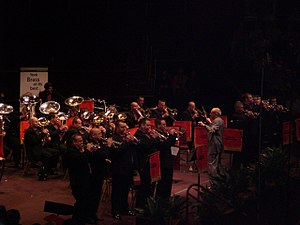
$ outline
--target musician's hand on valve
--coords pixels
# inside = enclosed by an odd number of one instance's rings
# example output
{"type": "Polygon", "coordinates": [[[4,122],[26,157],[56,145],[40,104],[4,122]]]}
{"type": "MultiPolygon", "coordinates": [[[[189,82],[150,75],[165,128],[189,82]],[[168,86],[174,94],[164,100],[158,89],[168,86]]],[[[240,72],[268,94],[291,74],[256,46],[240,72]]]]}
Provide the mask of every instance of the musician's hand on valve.
{"type": "Polygon", "coordinates": [[[86,148],[86,150],[91,151],[92,151],[93,145],[92,143],[87,143],[86,148]]]}

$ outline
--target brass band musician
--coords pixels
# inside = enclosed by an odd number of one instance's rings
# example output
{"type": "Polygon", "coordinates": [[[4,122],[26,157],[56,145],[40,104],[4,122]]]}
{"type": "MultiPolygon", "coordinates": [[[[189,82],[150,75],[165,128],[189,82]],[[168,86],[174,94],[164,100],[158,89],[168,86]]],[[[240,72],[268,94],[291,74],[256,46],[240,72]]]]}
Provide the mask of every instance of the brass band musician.
{"type": "Polygon", "coordinates": [[[102,191],[103,181],[106,176],[107,176],[108,170],[106,161],[112,148],[113,144],[112,138],[104,138],[104,134],[100,128],[95,127],[90,130],[88,140],[87,138],[86,150],[90,152],[89,163],[91,168],[91,172],[90,179],[91,185],[90,189],[91,201],[88,206],[88,217],[94,220],[95,222],[100,220],[97,213],[99,206],[102,191]]]}
{"type": "Polygon", "coordinates": [[[175,129],[171,129],[168,133],[166,127],[166,121],[162,119],[156,119],[155,121],[156,131],[160,133],[165,138],[161,138],[161,141],[157,143],[157,149],[159,150],[160,154],[160,161],[163,162],[160,167],[161,171],[161,180],[159,180],[157,185],[156,192],[156,197],[168,199],[171,195],[172,184],[173,178],[173,168],[174,160],[175,156],[171,154],[171,147],[175,144],[177,136],[179,136],[175,133],[175,129]]]}
{"type": "Polygon", "coordinates": [[[130,111],[126,113],[126,122],[129,128],[132,128],[137,126],[139,121],[143,118],[144,118],[144,115],[143,115],[140,107],[137,102],[131,102],[130,107],[130,111]]]}
{"type": "Polygon", "coordinates": [[[151,112],[151,116],[150,117],[152,118],[165,119],[167,123],[167,126],[172,126],[174,120],[175,120],[170,113],[166,105],[166,101],[161,99],[158,102],[157,107],[153,108],[151,112]]]}
{"type": "Polygon", "coordinates": [[[149,155],[153,153],[157,150],[157,143],[159,142],[158,138],[159,136],[156,132],[151,132],[151,125],[150,120],[144,118],[139,121],[139,127],[134,136],[141,142],[136,146],[137,163],[138,171],[140,178],[141,182],[137,192],[136,199],[136,209],[141,209],[142,212],[145,207],[146,203],[148,197],[152,196],[153,198],[155,188],[155,184],[151,182],[150,170],[149,155]]]}
{"type": "Polygon", "coordinates": [[[114,219],[120,220],[122,215],[134,215],[134,212],[129,209],[128,202],[128,194],[133,182],[134,158],[135,143],[133,141],[133,137],[127,133],[127,124],[121,120],[117,120],[115,124],[116,128],[115,132],[112,138],[116,142],[121,144],[114,146],[110,152],[110,158],[112,161],[111,165],[112,181],[112,192],[111,196],[112,200],[112,215],[114,219]]]}
{"type": "Polygon", "coordinates": [[[43,164],[42,166],[44,167],[42,173],[46,174],[50,174],[49,173],[52,168],[56,168],[56,165],[59,154],[59,151],[56,149],[47,147],[44,143],[50,140],[49,131],[48,129],[42,128],[39,126],[39,122],[37,117],[31,117],[29,120],[30,126],[25,132],[24,139],[24,143],[26,147],[27,155],[32,164],[37,165],[40,160],[43,164]]]}

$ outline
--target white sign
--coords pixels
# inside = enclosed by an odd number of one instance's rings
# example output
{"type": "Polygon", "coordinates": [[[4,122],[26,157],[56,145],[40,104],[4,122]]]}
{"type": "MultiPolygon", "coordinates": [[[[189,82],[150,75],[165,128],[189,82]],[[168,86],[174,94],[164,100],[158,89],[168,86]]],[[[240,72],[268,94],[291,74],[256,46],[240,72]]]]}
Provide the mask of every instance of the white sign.
{"type": "Polygon", "coordinates": [[[44,84],[48,82],[48,68],[21,68],[20,79],[20,96],[21,96],[27,93],[38,96],[39,92],[44,90],[44,84]]]}

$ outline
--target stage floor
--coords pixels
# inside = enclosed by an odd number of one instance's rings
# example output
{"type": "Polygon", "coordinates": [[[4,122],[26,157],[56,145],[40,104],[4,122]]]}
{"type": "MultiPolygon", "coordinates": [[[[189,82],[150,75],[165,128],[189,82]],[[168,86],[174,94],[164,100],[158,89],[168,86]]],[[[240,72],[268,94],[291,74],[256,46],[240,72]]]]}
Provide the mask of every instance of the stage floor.
{"type": "MultiPolygon", "coordinates": [[[[38,169],[30,169],[30,173],[24,177],[22,169],[16,169],[11,167],[12,163],[6,162],[3,176],[0,185],[0,205],[4,205],[8,211],[8,209],[18,209],[21,214],[21,225],[30,225],[34,223],[46,224],[44,218],[52,213],[44,212],[44,207],[45,201],[50,201],[73,205],[74,201],[69,184],[68,178],[64,178],[64,174],[49,177],[47,181],[38,181],[36,174],[38,169]]],[[[208,183],[206,171],[198,174],[196,171],[189,171],[191,164],[185,164],[181,162],[181,170],[174,170],[174,176],[172,193],[177,195],[184,196],[186,195],[187,188],[192,184],[196,184],[198,181],[198,176],[199,174],[201,184],[205,186],[208,183]]],[[[98,223],[101,224],[121,224],[111,218],[110,209],[111,205],[107,187],[110,187],[104,185],[104,194],[99,208],[98,215],[105,220],[98,223]]],[[[122,217],[122,224],[135,224],[135,217],[122,217]]],[[[70,218],[70,216],[60,216],[64,219],[70,218]]],[[[138,176],[134,179],[139,180],[138,176]]],[[[130,196],[129,197],[129,201],[131,201],[130,196]]]]}

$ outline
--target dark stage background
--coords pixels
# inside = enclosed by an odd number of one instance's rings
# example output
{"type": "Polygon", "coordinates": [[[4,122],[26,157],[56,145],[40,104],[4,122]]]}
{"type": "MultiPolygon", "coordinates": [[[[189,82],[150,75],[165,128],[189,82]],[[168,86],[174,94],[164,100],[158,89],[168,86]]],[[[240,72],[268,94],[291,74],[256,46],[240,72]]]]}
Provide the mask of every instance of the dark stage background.
{"type": "MultiPolygon", "coordinates": [[[[5,0],[0,2],[0,90],[5,96],[2,100],[8,102],[17,101],[19,96],[19,67],[49,67],[49,80],[61,94],[67,97],[74,95],[105,99],[110,103],[125,106],[138,95],[145,95],[147,106],[155,106],[157,98],[165,98],[170,107],[185,108],[187,101],[193,98],[198,105],[203,105],[208,109],[213,106],[220,106],[227,113],[232,110],[233,102],[239,98],[244,91],[260,94],[262,72],[265,72],[266,80],[274,78],[274,69],[282,61],[291,62],[286,54],[277,54],[279,40],[274,40],[275,29],[268,32],[273,26],[282,32],[277,37],[283,37],[290,32],[295,33],[296,43],[299,39],[298,30],[300,10],[295,1],[271,0],[243,0],[239,1],[229,0],[222,1],[212,0],[177,0],[167,1],[133,0],[65,1],[53,0],[49,1],[27,0],[5,0]],[[269,45],[266,39],[274,45],[269,45]],[[271,55],[272,61],[267,60],[271,55]]],[[[265,95],[280,95],[282,102],[297,93],[295,86],[299,64],[295,63],[291,65],[284,64],[285,69],[292,69],[294,73],[290,87],[285,87],[284,92],[279,92],[280,86],[264,87],[265,95]],[[286,90],[296,90],[292,93],[286,90]]]]}

